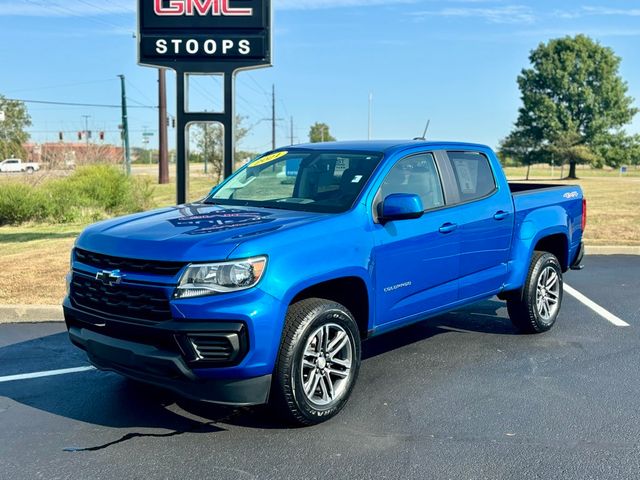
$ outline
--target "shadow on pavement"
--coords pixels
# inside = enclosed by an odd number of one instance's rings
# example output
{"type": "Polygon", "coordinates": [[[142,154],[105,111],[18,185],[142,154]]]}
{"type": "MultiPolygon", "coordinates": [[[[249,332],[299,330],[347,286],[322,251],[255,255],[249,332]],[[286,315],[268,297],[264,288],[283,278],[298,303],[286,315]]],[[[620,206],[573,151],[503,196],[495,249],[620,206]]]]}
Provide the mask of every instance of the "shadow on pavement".
{"type": "MultiPolygon", "coordinates": [[[[134,431],[104,445],[68,448],[67,451],[94,451],[138,437],[167,437],[188,433],[212,433],[224,431],[224,424],[260,429],[290,428],[266,411],[267,407],[259,407],[235,409],[187,400],[165,390],[127,380],[114,373],[91,371],[83,373],[0,383],[0,398],[5,397],[32,408],[78,421],[107,427],[130,429],[134,431]],[[137,432],[142,429],[163,429],[169,432],[137,432]]],[[[477,304],[470,310],[454,312],[368,340],[363,344],[363,361],[448,332],[514,335],[515,331],[508,319],[499,316],[497,311],[505,305],[495,300],[477,304]]],[[[87,364],[84,353],[71,346],[64,332],[0,348],[0,376],[78,366],[87,364]],[[21,365],[17,372],[16,365],[21,365]]]]}

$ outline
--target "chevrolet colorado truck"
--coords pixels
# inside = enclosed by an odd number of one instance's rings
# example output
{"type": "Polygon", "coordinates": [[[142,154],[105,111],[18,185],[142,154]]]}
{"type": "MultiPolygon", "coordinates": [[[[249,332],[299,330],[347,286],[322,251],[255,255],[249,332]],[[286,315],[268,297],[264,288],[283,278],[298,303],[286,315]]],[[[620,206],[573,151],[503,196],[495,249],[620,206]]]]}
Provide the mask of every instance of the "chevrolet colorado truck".
{"type": "Polygon", "coordinates": [[[494,152],[484,145],[419,141],[307,144],[273,151],[251,161],[198,202],[104,221],[85,229],[73,248],[64,313],[72,343],[85,350],[92,365],[199,400],[230,405],[272,404],[294,422],[310,425],[336,416],[348,400],[358,376],[363,340],[493,296],[506,300],[510,319],[522,333],[547,332],[557,320],[563,294],[563,272],[581,267],[587,207],[580,187],[508,183],[494,152]]]}

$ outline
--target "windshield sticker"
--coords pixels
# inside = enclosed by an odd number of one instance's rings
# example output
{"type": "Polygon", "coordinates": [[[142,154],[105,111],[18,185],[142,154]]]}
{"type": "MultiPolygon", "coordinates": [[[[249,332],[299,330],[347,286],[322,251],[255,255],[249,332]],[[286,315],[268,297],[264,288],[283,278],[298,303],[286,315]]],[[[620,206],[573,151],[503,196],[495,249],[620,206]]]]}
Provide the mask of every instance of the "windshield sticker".
{"type": "Polygon", "coordinates": [[[256,160],[249,165],[249,167],[255,167],[267,164],[274,161],[279,159],[287,155],[289,151],[278,152],[273,154],[267,155],[256,160]]]}
{"type": "Polygon", "coordinates": [[[356,175],[351,182],[352,183],[360,183],[363,177],[362,175],[356,175]]]}

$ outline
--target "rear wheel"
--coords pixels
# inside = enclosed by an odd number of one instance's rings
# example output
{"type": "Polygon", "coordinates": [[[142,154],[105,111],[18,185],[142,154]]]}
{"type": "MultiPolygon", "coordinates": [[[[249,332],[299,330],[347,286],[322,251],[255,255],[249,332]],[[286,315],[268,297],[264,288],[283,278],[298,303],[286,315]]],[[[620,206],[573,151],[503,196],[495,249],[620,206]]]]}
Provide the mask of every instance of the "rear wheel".
{"type": "Polygon", "coordinates": [[[557,258],[552,253],[536,251],[533,257],[526,282],[521,295],[517,297],[513,296],[507,300],[508,313],[513,324],[524,333],[540,333],[550,330],[555,323],[560,310],[563,293],[562,269],[557,258]]]}
{"type": "Polygon", "coordinates": [[[333,301],[314,298],[303,300],[292,305],[288,312],[273,383],[271,403],[287,419],[302,425],[310,425],[323,422],[338,414],[347,402],[356,380],[360,365],[361,347],[358,326],[348,309],[333,301]]]}

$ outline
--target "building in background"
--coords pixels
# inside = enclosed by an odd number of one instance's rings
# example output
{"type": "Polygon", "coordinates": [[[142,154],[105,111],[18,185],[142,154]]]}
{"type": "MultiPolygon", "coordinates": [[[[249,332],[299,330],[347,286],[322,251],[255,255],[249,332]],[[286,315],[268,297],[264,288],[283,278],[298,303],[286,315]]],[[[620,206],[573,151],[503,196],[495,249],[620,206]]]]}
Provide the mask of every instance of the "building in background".
{"type": "Polygon", "coordinates": [[[52,142],[50,143],[36,144],[30,143],[25,145],[25,149],[27,153],[29,161],[40,163],[43,167],[51,169],[68,168],[74,168],[81,165],[101,163],[102,164],[122,164],[124,156],[123,148],[115,145],[103,145],[80,143],[52,142]]]}

